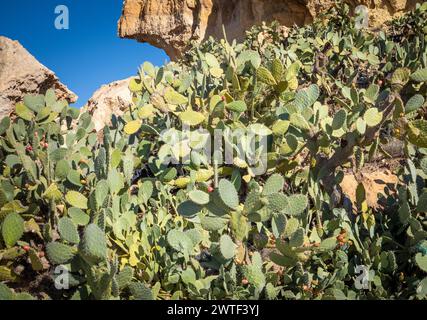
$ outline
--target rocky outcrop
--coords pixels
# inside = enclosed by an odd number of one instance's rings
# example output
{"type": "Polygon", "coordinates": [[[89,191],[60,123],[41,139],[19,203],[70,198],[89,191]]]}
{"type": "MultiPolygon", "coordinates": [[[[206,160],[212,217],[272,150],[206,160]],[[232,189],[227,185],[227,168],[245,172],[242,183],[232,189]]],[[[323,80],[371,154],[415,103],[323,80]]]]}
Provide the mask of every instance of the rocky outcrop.
{"type": "Polygon", "coordinates": [[[399,183],[399,178],[388,169],[378,168],[377,171],[369,172],[360,172],[358,177],[352,174],[345,174],[340,186],[343,193],[352,203],[354,208],[356,208],[357,198],[356,194],[359,183],[362,183],[364,187],[365,193],[366,204],[368,208],[379,209],[383,205],[379,202],[385,202],[384,199],[386,199],[389,194],[396,191],[396,187],[399,183]]]}
{"type": "Polygon", "coordinates": [[[129,108],[132,103],[132,96],[128,86],[131,78],[128,79],[120,80],[103,86],[95,92],[86,105],[82,108],[82,112],[89,112],[92,116],[92,122],[93,120],[97,132],[101,131],[106,125],[110,124],[111,119],[113,114],[117,116],[121,116],[125,110],[129,108]]]}
{"type": "MultiPolygon", "coordinates": [[[[311,22],[316,15],[328,8],[335,2],[331,0],[125,0],[122,16],[119,22],[119,33],[121,37],[134,39],[141,42],[147,42],[157,47],[164,49],[172,59],[178,59],[192,40],[201,41],[211,35],[215,37],[223,37],[222,25],[224,25],[230,39],[239,39],[243,37],[246,30],[254,25],[275,20],[279,21],[283,26],[301,25],[311,22]]],[[[349,3],[354,7],[359,4],[368,6],[371,25],[379,26],[386,20],[407,10],[411,9],[415,6],[416,0],[350,0],[349,3]]]]}
{"type": "Polygon", "coordinates": [[[56,75],[50,70],[38,62],[18,41],[14,41],[6,37],[0,36],[0,119],[10,114],[14,109],[15,104],[21,101],[23,97],[28,94],[44,94],[49,88],[54,88],[58,98],[68,100],[71,104],[77,100],[77,96],[61,83],[56,75]]]}

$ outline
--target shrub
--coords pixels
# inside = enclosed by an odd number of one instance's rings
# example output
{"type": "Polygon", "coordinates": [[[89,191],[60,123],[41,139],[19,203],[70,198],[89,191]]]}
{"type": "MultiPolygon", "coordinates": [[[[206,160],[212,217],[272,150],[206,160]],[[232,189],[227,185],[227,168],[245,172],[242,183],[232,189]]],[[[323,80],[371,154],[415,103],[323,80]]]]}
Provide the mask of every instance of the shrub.
{"type": "MultiPolygon", "coordinates": [[[[111,124],[97,135],[88,113],[81,114],[55,98],[52,90],[44,96],[27,97],[16,108],[16,117],[3,119],[0,125],[0,195],[2,243],[0,249],[0,279],[17,291],[0,284],[0,299],[22,298],[16,266],[22,266],[37,278],[61,265],[69,271],[68,290],[48,292],[52,297],[78,299],[377,299],[424,299],[427,291],[426,222],[426,193],[424,187],[426,175],[427,125],[424,106],[427,92],[426,3],[379,31],[357,29],[346,5],[337,6],[310,25],[285,32],[277,25],[254,27],[243,43],[209,40],[193,48],[181,62],[167,64],[159,69],[146,62],[130,84],[134,105],[121,117],[113,117],[111,124]],[[379,154],[391,158],[385,147],[391,141],[401,146],[401,166],[394,171],[400,183],[386,188],[383,207],[375,209],[367,206],[365,186],[360,179],[354,200],[343,193],[340,184],[347,171],[362,172],[364,167],[375,162],[379,154]],[[223,133],[223,148],[199,152],[210,143],[216,129],[223,133]],[[226,163],[220,162],[228,150],[240,151],[226,163]],[[47,259],[36,251],[46,251],[47,259]],[[256,171],[253,162],[262,165],[256,171]]],[[[29,292],[42,299],[41,292],[29,292]]],[[[55,274],[53,280],[64,279],[55,274]]]]}

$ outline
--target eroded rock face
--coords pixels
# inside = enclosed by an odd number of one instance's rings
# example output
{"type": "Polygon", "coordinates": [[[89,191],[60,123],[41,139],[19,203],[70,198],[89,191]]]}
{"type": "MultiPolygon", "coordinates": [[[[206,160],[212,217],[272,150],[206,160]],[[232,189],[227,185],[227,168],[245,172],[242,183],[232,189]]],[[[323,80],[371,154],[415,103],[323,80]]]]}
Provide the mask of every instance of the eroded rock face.
{"type": "Polygon", "coordinates": [[[0,119],[10,114],[14,109],[15,104],[21,101],[24,96],[28,94],[44,94],[49,88],[54,88],[58,98],[68,100],[71,104],[77,100],[77,96],[72,92],[63,84],[59,80],[57,76],[50,70],[38,62],[18,41],[14,41],[6,37],[0,36],[0,119]]]}
{"type": "MultiPolygon", "coordinates": [[[[324,11],[333,4],[333,0],[125,0],[122,16],[119,22],[119,33],[120,37],[135,39],[141,42],[146,42],[163,49],[174,60],[180,57],[192,40],[201,41],[211,35],[215,37],[223,37],[222,24],[226,28],[228,39],[241,39],[247,29],[254,25],[277,20],[284,26],[301,25],[311,22],[318,13],[324,11]]],[[[380,26],[384,21],[411,9],[415,6],[416,0],[350,0],[349,3],[354,7],[359,4],[366,5],[369,9],[371,25],[380,26]]]]}
{"type": "Polygon", "coordinates": [[[87,104],[83,107],[81,112],[85,112],[87,111],[92,114],[92,118],[97,132],[101,131],[106,125],[110,124],[111,119],[113,114],[117,116],[123,115],[124,111],[132,105],[132,98],[131,93],[128,87],[131,78],[128,79],[120,80],[103,86],[95,92],[93,96],[89,100],[87,104]]]}

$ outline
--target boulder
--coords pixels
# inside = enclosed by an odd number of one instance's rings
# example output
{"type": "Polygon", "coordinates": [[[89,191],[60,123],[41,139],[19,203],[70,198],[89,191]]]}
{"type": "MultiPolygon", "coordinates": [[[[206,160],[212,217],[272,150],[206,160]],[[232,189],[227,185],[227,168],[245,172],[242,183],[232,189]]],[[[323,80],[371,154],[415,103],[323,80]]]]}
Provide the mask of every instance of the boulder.
{"type": "Polygon", "coordinates": [[[0,36],[0,119],[8,115],[13,112],[16,103],[21,101],[25,95],[32,94],[45,94],[48,89],[53,88],[60,99],[66,99],[70,103],[75,102],[79,98],[63,84],[59,80],[55,73],[50,70],[36,60],[18,41],[14,41],[6,37],[0,36]]]}
{"type": "MultiPolygon", "coordinates": [[[[252,26],[264,22],[268,23],[277,20],[282,26],[302,25],[311,22],[316,15],[330,7],[335,2],[331,0],[204,0],[125,0],[122,15],[119,22],[119,35],[124,38],[134,39],[141,42],[147,42],[166,51],[172,60],[180,58],[193,40],[199,42],[210,36],[221,38],[223,34],[222,26],[224,25],[229,39],[240,39],[245,35],[245,31],[252,26]]],[[[415,6],[416,0],[352,0],[348,1],[353,8],[360,4],[365,5],[369,10],[370,23],[374,26],[380,26],[387,20],[406,11],[411,9],[415,6]]]]}
{"type": "Polygon", "coordinates": [[[112,83],[104,85],[94,93],[86,105],[82,108],[81,112],[89,112],[92,116],[96,131],[98,132],[102,130],[104,126],[110,124],[111,119],[113,114],[117,116],[123,115],[124,111],[132,105],[132,95],[128,87],[131,78],[122,80],[116,81],[112,83]]]}

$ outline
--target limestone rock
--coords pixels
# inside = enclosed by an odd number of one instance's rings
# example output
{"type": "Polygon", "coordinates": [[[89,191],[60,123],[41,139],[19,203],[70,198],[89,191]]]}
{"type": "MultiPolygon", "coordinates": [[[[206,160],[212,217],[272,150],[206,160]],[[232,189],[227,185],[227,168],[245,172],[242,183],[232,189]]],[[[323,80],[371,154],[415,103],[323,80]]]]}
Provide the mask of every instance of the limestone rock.
{"type": "MultiPolygon", "coordinates": [[[[119,24],[119,33],[121,37],[133,39],[142,42],[147,42],[157,47],[164,49],[171,59],[175,60],[181,56],[192,40],[201,41],[212,35],[219,38],[223,36],[222,25],[226,28],[228,39],[241,39],[247,29],[254,25],[275,20],[279,21],[283,26],[302,25],[311,22],[316,15],[328,8],[335,2],[331,0],[125,0],[122,14],[119,24]]],[[[369,9],[370,23],[374,26],[381,26],[384,21],[411,9],[415,6],[416,0],[351,0],[350,2],[353,8],[359,4],[363,4],[369,9]]]]}
{"type": "Polygon", "coordinates": [[[377,209],[382,205],[379,202],[382,197],[386,198],[388,194],[395,191],[399,181],[398,177],[389,170],[380,170],[372,172],[361,172],[361,176],[359,180],[354,174],[346,174],[343,179],[340,185],[344,194],[347,196],[355,208],[357,201],[356,191],[360,181],[363,185],[365,190],[365,195],[368,208],[377,209]]]}
{"type": "Polygon", "coordinates": [[[21,101],[24,96],[28,94],[44,94],[49,88],[54,88],[58,98],[68,100],[71,104],[77,100],[77,96],[72,92],[63,84],[59,80],[57,76],[50,70],[38,62],[18,41],[14,41],[6,37],[0,36],[0,119],[10,114],[14,109],[15,104],[21,101]]]}
{"type": "Polygon", "coordinates": [[[120,80],[103,86],[95,92],[88,102],[83,108],[81,112],[88,112],[92,114],[92,118],[97,132],[101,131],[106,125],[110,124],[111,119],[113,114],[117,116],[123,115],[124,111],[132,105],[132,96],[128,86],[131,78],[120,80]]]}

